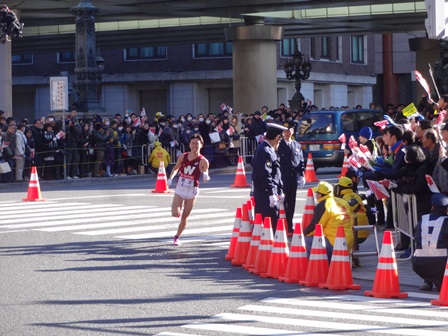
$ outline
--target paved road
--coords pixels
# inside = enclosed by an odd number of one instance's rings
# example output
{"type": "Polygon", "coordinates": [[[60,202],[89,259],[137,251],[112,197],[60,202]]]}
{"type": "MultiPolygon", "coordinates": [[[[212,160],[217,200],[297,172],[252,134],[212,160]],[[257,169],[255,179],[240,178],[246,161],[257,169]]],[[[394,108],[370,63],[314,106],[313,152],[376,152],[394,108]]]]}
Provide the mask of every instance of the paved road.
{"type": "MultiPolygon", "coordinates": [[[[438,297],[437,293],[427,294],[417,293],[416,287],[403,286],[402,290],[411,293],[407,300],[382,300],[363,297],[360,291],[339,292],[301,287],[251,275],[239,267],[232,267],[224,258],[233,224],[236,208],[248,199],[249,190],[229,188],[234,174],[213,174],[211,183],[203,187],[180,247],[171,246],[178,220],[170,216],[171,194],[154,194],[149,191],[155,186],[154,177],[116,179],[112,182],[82,181],[78,183],[47,183],[41,187],[47,202],[29,203],[20,201],[26,194],[26,187],[9,188],[0,192],[0,287],[0,335],[205,335],[302,335],[307,333],[341,335],[389,334],[394,335],[448,335],[448,314],[446,310],[428,305],[429,299],[438,297]]],[[[298,193],[296,221],[300,221],[300,213],[304,205],[306,191],[301,189],[298,193]]],[[[372,283],[367,276],[358,281],[364,289],[371,289],[372,283]]],[[[324,172],[318,177],[333,178],[334,172],[324,172]]]]}

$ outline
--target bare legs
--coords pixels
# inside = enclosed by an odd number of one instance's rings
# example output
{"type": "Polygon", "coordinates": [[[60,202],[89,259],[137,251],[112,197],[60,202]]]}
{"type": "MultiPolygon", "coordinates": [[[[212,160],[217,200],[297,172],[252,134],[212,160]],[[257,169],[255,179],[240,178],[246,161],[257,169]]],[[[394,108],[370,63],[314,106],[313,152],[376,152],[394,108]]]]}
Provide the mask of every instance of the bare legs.
{"type": "Polygon", "coordinates": [[[182,197],[175,193],[174,198],[172,204],[172,216],[175,217],[181,217],[180,223],[176,234],[177,237],[180,237],[185,228],[187,223],[187,219],[191,212],[193,208],[194,204],[196,200],[196,197],[191,199],[186,199],[180,198],[182,197]],[[182,209],[182,203],[183,205],[183,212],[182,209]]]}

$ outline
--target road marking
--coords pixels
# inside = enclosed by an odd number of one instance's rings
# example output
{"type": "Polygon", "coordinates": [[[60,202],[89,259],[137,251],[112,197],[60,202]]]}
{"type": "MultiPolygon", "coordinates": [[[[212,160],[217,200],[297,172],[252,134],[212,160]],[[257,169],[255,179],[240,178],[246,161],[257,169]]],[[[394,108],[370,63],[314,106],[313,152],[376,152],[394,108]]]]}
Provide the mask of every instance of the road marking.
{"type": "MultiPolygon", "coordinates": [[[[81,232],[76,232],[76,234],[89,235],[101,235],[112,234],[127,233],[143,231],[153,231],[166,229],[168,227],[165,225],[153,225],[149,226],[143,226],[139,227],[123,228],[104,230],[87,231],[81,232]]],[[[229,219],[224,219],[220,220],[214,220],[208,227],[212,225],[219,224],[228,223],[229,225],[233,224],[233,220],[229,219]]],[[[192,216],[189,217],[190,222],[199,219],[206,219],[210,216],[202,215],[192,216]]],[[[188,224],[190,228],[196,226],[204,226],[204,223],[196,223],[192,225],[188,224]]],[[[171,218],[172,224],[178,224],[179,220],[178,218],[171,218]]],[[[88,227],[84,227],[83,229],[88,229],[88,227]]]]}
{"type": "MultiPolygon", "coordinates": [[[[98,198],[102,198],[121,197],[137,197],[148,196],[148,194],[146,193],[137,193],[135,194],[114,194],[100,195],[96,195],[88,196],[89,199],[98,198]]],[[[80,196],[76,197],[60,198],[47,199],[48,202],[48,200],[53,201],[69,200],[78,199],[86,199],[86,196],[80,196]]]]}
{"type": "MultiPolygon", "coordinates": [[[[440,311],[440,307],[433,309],[421,310],[405,308],[393,308],[389,307],[386,309],[382,306],[363,305],[350,303],[351,304],[343,303],[329,302],[326,298],[322,301],[276,298],[268,298],[261,301],[265,302],[279,304],[283,304],[295,306],[301,306],[317,308],[324,308],[336,310],[343,310],[371,311],[375,313],[384,314],[398,314],[402,315],[415,316],[415,315],[436,318],[447,318],[447,311],[440,311]]],[[[423,302],[418,302],[419,305],[427,305],[423,302]]]]}
{"type": "MultiPolygon", "coordinates": [[[[184,328],[197,329],[209,331],[216,331],[224,333],[234,333],[248,335],[276,335],[301,336],[305,335],[320,336],[329,336],[328,333],[311,333],[304,331],[289,330],[279,329],[266,328],[254,327],[250,327],[237,324],[219,323],[204,323],[198,322],[181,326],[184,328]]],[[[331,336],[343,336],[341,335],[332,333],[331,336]]]]}
{"type": "MultiPolygon", "coordinates": [[[[372,322],[382,322],[402,324],[408,324],[415,325],[416,322],[415,318],[406,318],[370,315],[362,315],[359,311],[352,313],[342,313],[334,311],[322,311],[302,309],[296,309],[289,307],[266,306],[254,305],[245,305],[237,309],[257,312],[272,313],[301,316],[322,317],[328,317],[333,319],[350,320],[372,322]]],[[[429,320],[419,320],[419,325],[430,326],[435,328],[444,327],[448,327],[448,321],[446,321],[427,319],[429,320]]]]}
{"type": "MultiPolygon", "coordinates": [[[[381,333],[414,336],[428,336],[428,332],[432,336],[448,336],[448,332],[432,330],[421,330],[408,328],[374,325],[353,324],[329,321],[301,319],[295,318],[294,319],[278,317],[260,316],[241,314],[224,313],[213,316],[215,318],[234,321],[257,322],[275,324],[279,324],[291,326],[308,327],[318,328],[332,330],[341,330],[348,331],[381,333]]],[[[328,312],[328,317],[331,317],[332,312],[328,312]]]]}
{"type": "MultiPolygon", "coordinates": [[[[134,235],[116,236],[117,238],[130,239],[145,239],[158,238],[169,237],[173,236],[173,232],[156,232],[158,233],[138,234],[134,235]]],[[[213,227],[196,229],[187,229],[186,233],[189,235],[193,234],[210,232],[223,231],[230,230],[231,228],[230,224],[226,226],[213,227]]]]}
{"type": "MultiPolygon", "coordinates": [[[[1,219],[2,218],[1,224],[10,223],[16,222],[12,219],[23,219],[25,215],[29,213],[33,218],[44,215],[46,217],[51,216],[51,218],[73,218],[72,213],[73,215],[77,214],[81,216],[80,212],[84,210],[91,210],[98,214],[104,212],[109,212],[116,209],[117,204],[100,204],[96,205],[69,206],[57,207],[53,207],[50,209],[33,209],[26,211],[22,209],[16,210],[14,214],[5,215],[2,211],[1,219]],[[56,216],[55,213],[60,213],[60,216],[56,216]],[[49,210],[51,210],[51,214],[49,214],[49,210]]],[[[133,206],[132,209],[148,209],[148,206],[133,206]]],[[[83,217],[86,217],[85,213],[83,217]]]]}

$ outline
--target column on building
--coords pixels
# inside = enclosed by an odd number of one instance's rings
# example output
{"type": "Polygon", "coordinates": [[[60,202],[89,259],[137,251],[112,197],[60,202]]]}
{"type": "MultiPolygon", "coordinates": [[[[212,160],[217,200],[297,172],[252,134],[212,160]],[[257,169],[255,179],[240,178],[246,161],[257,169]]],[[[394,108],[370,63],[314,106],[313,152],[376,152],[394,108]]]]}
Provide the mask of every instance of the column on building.
{"type": "Polygon", "coordinates": [[[387,33],[382,35],[383,55],[383,104],[384,108],[387,104],[391,103],[397,106],[399,102],[398,87],[398,76],[394,74],[393,65],[393,41],[391,33],[387,33]]]}
{"type": "Polygon", "coordinates": [[[12,62],[11,49],[11,42],[7,42],[2,45],[0,43],[0,81],[1,85],[0,96],[0,109],[7,112],[6,116],[12,116],[13,109],[12,102],[12,67],[11,60],[12,62]]]}
{"type": "MultiPolygon", "coordinates": [[[[0,44],[0,81],[1,85],[0,94],[0,110],[4,110],[6,112],[6,116],[9,117],[13,115],[12,83],[12,63],[11,44],[14,42],[6,42],[4,45],[0,44]]],[[[14,12],[19,19],[20,17],[20,10],[15,9],[14,12]]]]}
{"type": "MultiPolygon", "coordinates": [[[[433,86],[432,81],[428,73],[428,64],[431,64],[433,68],[435,63],[440,57],[440,45],[438,40],[435,40],[424,37],[409,39],[409,44],[410,50],[415,52],[416,58],[416,70],[418,70],[428,82],[432,90],[433,86]]],[[[415,82],[416,83],[415,88],[415,93],[414,102],[418,103],[420,100],[423,93],[425,92],[421,85],[415,82]]],[[[433,89],[430,93],[433,94],[433,89]]]]}
{"type": "Polygon", "coordinates": [[[281,40],[283,33],[283,28],[276,26],[266,26],[257,24],[225,29],[226,40],[233,42],[233,98],[235,111],[249,114],[261,109],[264,104],[271,109],[277,106],[277,46],[276,41],[281,40]]]}

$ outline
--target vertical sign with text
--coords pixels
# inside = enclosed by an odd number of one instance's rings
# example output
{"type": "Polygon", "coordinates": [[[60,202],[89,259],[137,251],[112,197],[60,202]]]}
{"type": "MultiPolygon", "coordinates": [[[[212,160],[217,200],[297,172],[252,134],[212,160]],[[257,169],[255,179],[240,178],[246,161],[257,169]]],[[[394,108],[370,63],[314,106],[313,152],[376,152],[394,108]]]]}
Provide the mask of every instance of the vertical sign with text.
{"type": "Polygon", "coordinates": [[[50,77],[50,97],[51,111],[64,111],[68,110],[68,77],[50,77]]]}

